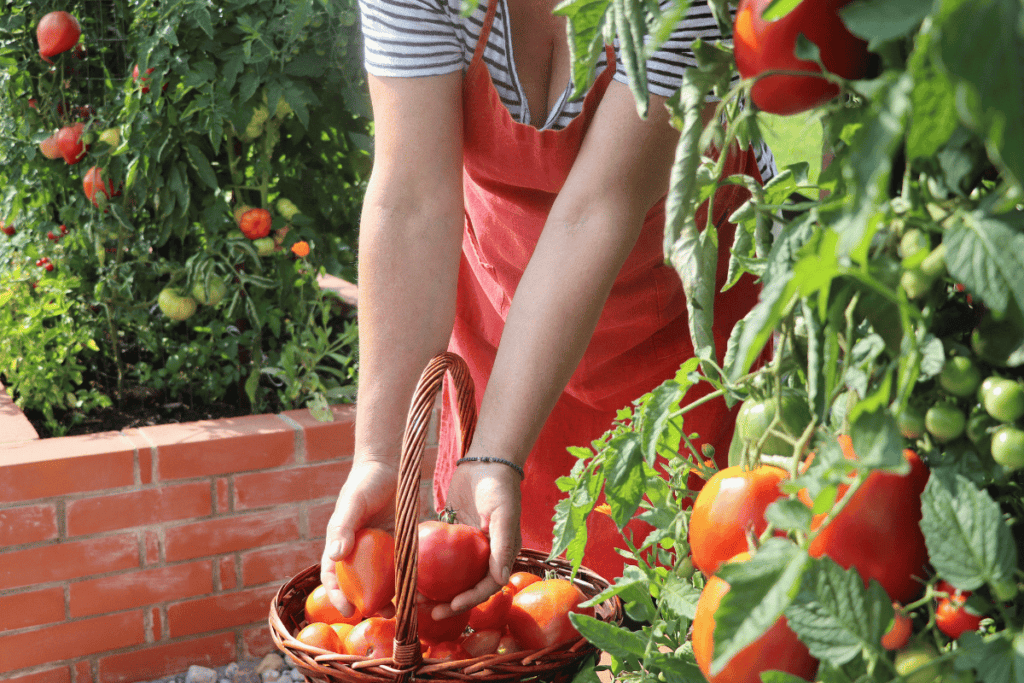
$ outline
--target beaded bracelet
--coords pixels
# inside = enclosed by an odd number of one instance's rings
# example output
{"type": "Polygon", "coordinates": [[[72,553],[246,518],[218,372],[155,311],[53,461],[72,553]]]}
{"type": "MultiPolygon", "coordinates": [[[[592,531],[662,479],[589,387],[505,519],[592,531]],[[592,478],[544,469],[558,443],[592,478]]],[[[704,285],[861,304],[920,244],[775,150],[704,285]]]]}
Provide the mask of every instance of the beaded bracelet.
{"type": "Polygon", "coordinates": [[[455,464],[457,466],[463,463],[468,462],[498,463],[503,464],[511,468],[518,473],[521,478],[525,479],[525,474],[522,467],[508,460],[494,457],[481,456],[479,457],[464,457],[457,460],[455,464]]]}

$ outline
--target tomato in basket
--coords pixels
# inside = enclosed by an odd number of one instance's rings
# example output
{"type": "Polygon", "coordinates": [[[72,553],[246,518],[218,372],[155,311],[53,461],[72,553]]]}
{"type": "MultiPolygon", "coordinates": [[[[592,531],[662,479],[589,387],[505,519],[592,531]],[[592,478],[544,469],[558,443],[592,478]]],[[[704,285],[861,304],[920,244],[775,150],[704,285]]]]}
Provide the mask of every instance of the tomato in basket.
{"type": "Polygon", "coordinates": [[[465,611],[439,621],[432,618],[432,610],[439,603],[422,602],[417,605],[417,632],[421,641],[428,643],[435,643],[456,640],[463,634],[470,619],[470,611],[465,611]]]}
{"type": "Polygon", "coordinates": [[[555,578],[539,581],[524,588],[514,596],[508,618],[509,632],[524,650],[542,649],[549,646],[567,643],[581,636],[569,620],[570,611],[594,617],[594,607],[578,607],[588,598],[568,579],[555,578]]]}
{"type": "Polygon", "coordinates": [[[397,624],[395,619],[386,619],[379,617],[370,617],[355,625],[345,638],[343,643],[344,653],[372,658],[392,658],[397,624]]]}

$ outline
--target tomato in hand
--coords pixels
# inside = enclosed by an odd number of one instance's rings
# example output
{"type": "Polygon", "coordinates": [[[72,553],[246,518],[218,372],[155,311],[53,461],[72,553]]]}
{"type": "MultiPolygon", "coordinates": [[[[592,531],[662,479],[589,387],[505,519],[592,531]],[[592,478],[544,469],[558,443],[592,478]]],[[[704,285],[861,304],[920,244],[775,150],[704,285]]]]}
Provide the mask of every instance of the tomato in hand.
{"type": "Polygon", "coordinates": [[[345,654],[349,654],[367,657],[373,659],[389,657],[393,657],[394,641],[396,633],[396,620],[377,617],[370,617],[355,625],[345,638],[343,645],[345,654]]]}
{"type": "Polygon", "coordinates": [[[508,617],[509,631],[519,645],[527,650],[534,650],[562,644],[578,639],[580,635],[568,618],[570,612],[594,616],[594,607],[580,608],[579,604],[587,600],[586,596],[570,580],[557,578],[533,583],[514,595],[508,617]]]}
{"type": "MultiPolygon", "coordinates": [[[[785,16],[774,21],[766,21],[762,14],[772,0],[740,0],[734,22],[734,51],[737,68],[742,78],[751,78],[769,71],[782,70],[821,73],[820,67],[815,62],[798,59],[795,54],[797,35],[802,34],[818,47],[821,61],[829,71],[847,79],[858,79],[865,76],[868,64],[867,43],[851,34],[844,25],[838,11],[851,0],[804,0],[785,16]]],[[[752,87],[751,98],[762,111],[783,115],[801,112],[825,103],[840,94],[840,87],[818,76],[772,75],[760,79],[752,87]]]]}
{"type": "Polygon", "coordinates": [[[364,528],[356,533],[354,547],[345,557],[335,563],[335,567],[340,589],[360,614],[373,615],[390,603],[395,594],[394,539],[387,531],[371,528],[364,528]]]}
{"type": "MultiPolygon", "coordinates": [[[[716,675],[711,674],[710,667],[714,652],[715,612],[731,586],[716,575],[708,579],[698,601],[695,618],[692,623],[692,648],[699,668],[710,683],[760,683],[762,671],[779,670],[807,680],[813,680],[819,665],[818,660],[811,656],[808,649],[790,628],[784,616],[779,618],[763,635],[735,655],[724,669],[716,675]]],[[[750,556],[745,551],[728,561],[734,562],[747,561],[750,556]]]]}
{"type": "Polygon", "coordinates": [[[506,624],[508,615],[515,592],[509,585],[502,587],[485,601],[475,606],[468,611],[468,624],[475,631],[494,629],[503,629],[506,624]]]}
{"type": "Polygon", "coordinates": [[[417,604],[417,630],[420,640],[427,643],[434,643],[457,640],[464,632],[470,620],[470,611],[465,611],[439,621],[435,620],[432,616],[432,610],[438,603],[422,602],[417,604]]]}
{"type": "Polygon", "coordinates": [[[750,528],[756,538],[766,529],[765,510],[773,502],[786,496],[778,486],[789,476],[781,468],[766,466],[747,471],[737,465],[717,472],[706,483],[695,500],[690,520],[689,539],[694,566],[708,576],[714,574],[722,563],[748,548],[746,532],[750,528]]]}
{"type": "Polygon", "coordinates": [[[480,529],[464,524],[451,524],[440,521],[432,520],[419,523],[418,531],[418,547],[417,591],[430,600],[443,603],[450,602],[453,598],[478,584],[488,574],[490,549],[489,540],[480,529]]]}
{"type": "MultiPolygon", "coordinates": [[[[827,514],[816,515],[812,523],[812,530],[817,532],[809,547],[810,554],[815,557],[826,555],[845,568],[856,567],[867,586],[872,578],[879,582],[892,600],[905,604],[910,602],[922,591],[928,555],[920,523],[922,517],[921,496],[929,476],[928,468],[916,453],[906,448],[903,453],[910,465],[910,472],[906,475],[877,471],[871,473],[837,516],[826,527],[821,528],[827,514]]],[[[856,456],[848,435],[838,437],[846,458],[855,460],[856,456]]],[[[799,496],[807,505],[812,504],[809,497],[803,490],[799,496]]],[[[843,497],[848,487],[840,486],[837,501],[843,497]]]]}

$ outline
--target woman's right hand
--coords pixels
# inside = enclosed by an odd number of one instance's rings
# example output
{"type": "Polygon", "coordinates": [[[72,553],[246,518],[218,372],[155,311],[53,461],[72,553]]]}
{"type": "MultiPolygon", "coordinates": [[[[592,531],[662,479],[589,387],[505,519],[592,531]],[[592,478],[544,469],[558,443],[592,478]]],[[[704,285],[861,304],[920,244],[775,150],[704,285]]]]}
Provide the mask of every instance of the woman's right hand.
{"type": "Polygon", "coordinates": [[[391,460],[367,458],[360,458],[354,465],[341,489],[333,512],[327,526],[325,546],[321,561],[321,583],[325,586],[330,601],[345,616],[350,616],[356,611],[339,587],[334,563],[347,555],[353,549],[355,533],[365,527],[393,529],[395,500],[397,485],[397,457],[391,460]]]}

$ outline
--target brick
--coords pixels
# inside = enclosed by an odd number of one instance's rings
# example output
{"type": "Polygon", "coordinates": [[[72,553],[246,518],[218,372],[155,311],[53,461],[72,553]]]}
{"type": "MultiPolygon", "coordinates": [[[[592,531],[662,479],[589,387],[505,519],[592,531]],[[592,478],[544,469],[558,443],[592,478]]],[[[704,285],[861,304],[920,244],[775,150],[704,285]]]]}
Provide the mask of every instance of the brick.
{"type": "Polygon", "coordinates": [[[46,664],[58,657],[62,660],[70,660],[112,650],[136,646],[145,643],[145,635],[143,611],[131,611],[94,618],[78,620],[26,631],[0,636],[0,673],[46,664]]]}
{"type": "Polygon", "coordinates": [[[216,513],[221,514],[231,512],[231,502],[232,498],[231,491],[231,481],[227,478],[219,478],[216,482],[216,513]]]}
{"type": "Polygon", "coordinates": [[[114,530],[157,524],[164,522],[204,517],[212,514],[211,488],[207,482],[192,482],[183,484],[162,486],[109,495],[94,496],[68,502],[66,506],[67,532],[69,536],[96,534],[114,530]]]}
{"type": "Polygon", "coordinates": [[[192,664],[214,668],[225,665],[235,660],[236,653],[234,633],[221,633],[204,637],[169,643],[163,643],[150,647],[134,649],[130,652],[106,656],[99,659],[98,683],[130,683],[175,675],[187,670],[192,664]]]}
{"type": "Polygon", "coordinates": [[[270,628],[266,625],[265,625],[244,630],[242,635],[245,657],[253,659],[259,659],[272,652],[280,653],[270,634],[270,628]]]}
{"type": "Polygon", "coordinates": [[[55,506],[51,504],[40,504],[0,509],[0,547],[21,545],[56,539],[59,533],[55,506]]]}
{"type": "Polygon", "coordinates": [[[34,500],[84,492],[104,490],[134,485],[134,447],[130,441],[116,431],[96,434],[38,440],[6,445],[0,452],[0,504],[34,500]]]}
{"type": "Polygon", "coordinates": [[[119,535],[58,543],[22,550],[0,553],[0,590],[4,589],[62,581],[136,568],[140,566],[138,543],[134,535],[119,535]]]}
{"type": "Polygon", "coordinates": [[[160,563],[160,536],[157,530],[150,529],[145,531],[144,560],[144,565],[148,566],[160,563]]]}
{"type": "Polygon", "coordinates": [[[323,498],[336,499],[350,468],[351,461],[332,462],[288,469],[237,475],[234,479],[234,510],[239,511],[323,498]]]}
{"type": "Polygon", "coordinates": [[[170,605],[167,609],[169,636],[172,639],[262,622],[265,626],[268,617],[270,604],[277,591],[277,587],[269,586],[200,598],[170,605]]]}
{"type": "Polygon", "coordinates": [[[160,481],[214,476],[243,471],[274,468],[292,463],[294,455],[294,430],[276,415],[256,415],[243,417],[146,427],[140,430],[157,448],[157,470],[160,481]]]}
{"type": "Polygon", "coordinates": [[[0,612],[3,630],[13,630],[63,621],[66,617],[65,610],[64,590],[60,587],[53,587],[40,590],[12,594],[8,592],[0,594],[0,612]]]}
{"type": "Polygon", "coordinates": [[[308,521],[308,528],[305,534],[306,537],[316,539],[325,539],[326,528],[335,506],[335,500],[328,503],[310,504],[308,507],[307,517],[308,521]]]}
{"type": "Polygon", "coordinates": [[[14,443],[39,439],[38,434],[28,419],[16,405],[4,386],[0,383],[0,444],[14,443]]]}
{"type": "Polygon", "coordinates": [[[219,567],[220,589],[224,591],[233,591],[238,585],[238,580],[236,564],[234,556],[221,558],[219,562],[219,567]]]}
{"type": "Polygon", "coordinates": [[[70,583],[70,614],[72,618],[84,617],[174,601],[193,596],[208,594],[213,591],[212,562],[208,560],[122,573],[116,575],[70,583]]]}
{"type": "Polygon", "coordinates": [[[71,683],[71,675],[70,668],[66,666],[61,666],[18,676],[14,676],[2,679],[7,683],[71,683]]]}
{"type": "Polygon", "coordinates": [[[147,640],[157,641],[163,639],[163,622],[160,609],[154,606],[150,611],[151,633],[152,638],[147,638],[147,640]]]}
{"type": "Polygon", "coordinates": [[[279,586],[303,570],[314,564],[319,564],[324,548],[322,540],[288,544],[272,548],[262,549],[242,554],[242,586],[249,587],[275,582],[279,586]]]}
{"type": "Polygon", "coordinates": [[[77,662],[74,666],[74,683],[92,683],[93,679],[91,662],[87,660],[77,662]]]}
{"type": "Polygon", "coordinates": [[[356,406],[351,404],[331,406],[334,417],[333,422],[320,422],[314,418],[308,409],[293,410],[281,413],[302,426],[304,434],[305,460],[311,462],[349,458],[353,457],[355,445],[355,422],[356,406]]]}
{"type": "Polygon", "coordinates": [[[269,511],[236,515],[165,528],[165,561],[173,562],[247,550],[256,547],[274,545],[296,539],[299,534],[299,515],[296,509],[275,509],[269,511]]]}

